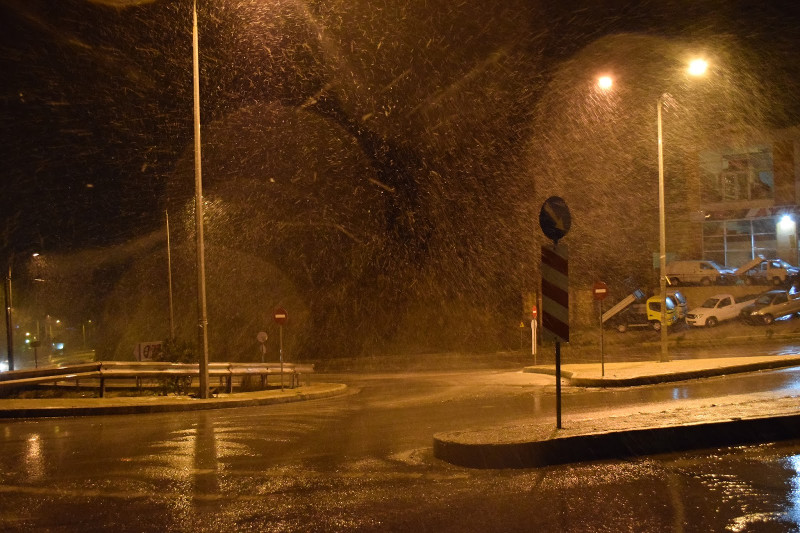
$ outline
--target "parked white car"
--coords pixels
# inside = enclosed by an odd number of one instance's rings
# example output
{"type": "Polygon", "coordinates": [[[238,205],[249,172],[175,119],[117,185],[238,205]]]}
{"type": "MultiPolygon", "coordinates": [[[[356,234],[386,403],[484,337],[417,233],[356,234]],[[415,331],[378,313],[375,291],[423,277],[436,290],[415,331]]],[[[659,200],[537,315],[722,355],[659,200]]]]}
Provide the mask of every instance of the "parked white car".
{"type": "Polygon", "coordinates": [[[705,301],[701,306],[691,309],[687,315],[686,322],[688,325],[700,327],[714,327],[720,322],[738,317],[744,307],[750,304],[752,304],[757,295],[749,295],[741,297],[736,297],[730,294],[716,294],[705,301]]]}

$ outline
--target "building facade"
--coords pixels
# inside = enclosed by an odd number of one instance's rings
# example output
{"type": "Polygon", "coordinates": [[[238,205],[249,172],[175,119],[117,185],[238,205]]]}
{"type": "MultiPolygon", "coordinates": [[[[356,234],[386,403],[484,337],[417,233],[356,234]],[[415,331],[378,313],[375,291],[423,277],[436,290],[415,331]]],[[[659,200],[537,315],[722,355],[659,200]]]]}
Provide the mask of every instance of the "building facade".
{"type": "Polygon", "coordinates": [[[689,180],[685,206],[690,211],[682,214],[690,223],[683,228],[688,234],[675,239],[676,255],[686,259],[700,258],[714,261],[722,265],[737,267],[760,255],[766,258],[780,258],[794,265],[799,263],[797,235],[797,223],[800,213],[800,130],[793,128],[772,133],[767,139],[749,144],[714,148],[700,151],[697,155],[693,179],[689,180]]]}

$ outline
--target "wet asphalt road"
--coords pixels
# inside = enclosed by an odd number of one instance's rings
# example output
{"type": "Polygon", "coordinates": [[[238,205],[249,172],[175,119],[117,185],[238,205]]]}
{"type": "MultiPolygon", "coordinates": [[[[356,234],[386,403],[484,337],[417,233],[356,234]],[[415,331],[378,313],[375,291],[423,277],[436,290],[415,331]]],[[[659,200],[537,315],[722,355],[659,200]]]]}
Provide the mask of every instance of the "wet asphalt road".
{"type": "MultiPolygon", "coordinates": [[[[480,371],[376,375],[327,376],[325,380],[349,383],[352,392],[342,398],[251,408],[169,414],[0,422],[0,529],[6,531],[81,530],[150,531],[783,531],[800,528],[800,441],[515,471],[480,471],[451,466],[431,457],[432,435],[436,432],[507,423],[554,419],[554,384],[551,377],[480,371]]],[[[792,369],[666,385],[609,391],[565,389],[564,413],[598,411],[611,406],[794,388],[800,380],[800,370],[792,369]]]]}

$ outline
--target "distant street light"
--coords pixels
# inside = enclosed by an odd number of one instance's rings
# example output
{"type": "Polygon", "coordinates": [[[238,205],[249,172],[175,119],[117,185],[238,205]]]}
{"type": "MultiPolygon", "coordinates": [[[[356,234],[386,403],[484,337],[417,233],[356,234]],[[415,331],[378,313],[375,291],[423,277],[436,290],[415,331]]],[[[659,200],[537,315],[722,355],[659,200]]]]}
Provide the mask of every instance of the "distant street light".
{"type": "MultiPolygon", "coordinates": [[[[666,277],[666,241],[665,218],[664,179],[663,144],[662,109],[666,93],[662,93],[657,100],[658,159],[659,185],[659,238],[660,242],[659,259],[659,275],[661,318],[661,346],[660,363],[669,361],[667,338],[666,277]]],[[[688,74],[695,76],[703,75],[706,71],[708,66],[707,61],[700,59],[695,59],[689,63],[688,74]]]]}
{"type": "Polygon", "coordinates": [[[606,90],[610,89],[613,85],[613,81],[611,77],[607,76],[603,76],[598,79],[598,85],[601,89],[606,90]]]}
{"type": "MultiPolygon", "coordinates": [[[[12,265],[14,261],[13,252],[8,261],[8,266],[7,273],[4,280],[5,316],[6,322],[7,352],[8,370],[15,370],[14,341],[13,293],[12,282],[12,265]]],[[[37,251],[32,254],[32,258],[38,258],[40,254],[37,251]]]]}

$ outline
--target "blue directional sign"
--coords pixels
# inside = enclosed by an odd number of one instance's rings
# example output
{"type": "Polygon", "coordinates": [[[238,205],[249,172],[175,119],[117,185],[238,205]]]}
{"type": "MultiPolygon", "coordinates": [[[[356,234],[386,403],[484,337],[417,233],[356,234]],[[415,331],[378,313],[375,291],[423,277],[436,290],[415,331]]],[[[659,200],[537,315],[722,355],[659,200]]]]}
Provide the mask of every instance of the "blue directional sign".
{"type": "Polygon", "coordinates": [[[557,196],[550,196],[543,204],[540,211],[539,218],[540,227],[545,235],[552,240],[556,242],[565,236],[569,230],[571,225],[571,214],[564,199],[557,196]]]}

